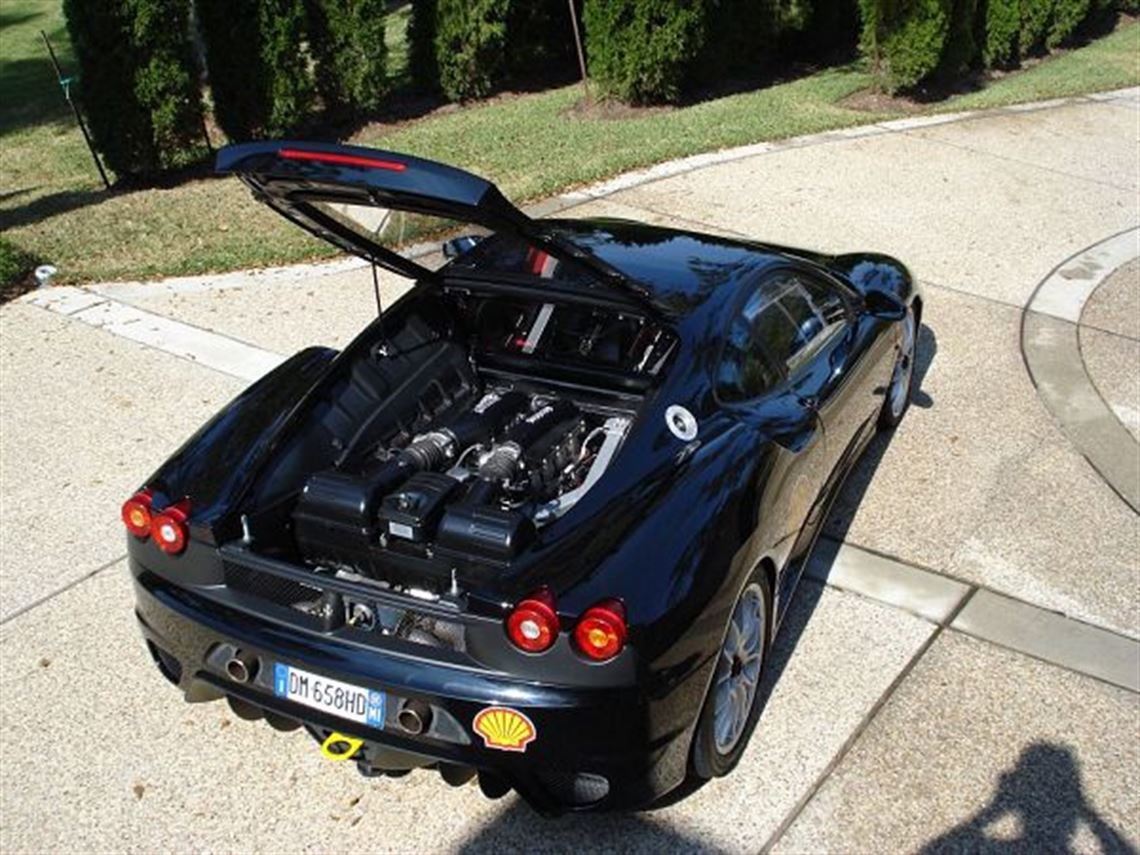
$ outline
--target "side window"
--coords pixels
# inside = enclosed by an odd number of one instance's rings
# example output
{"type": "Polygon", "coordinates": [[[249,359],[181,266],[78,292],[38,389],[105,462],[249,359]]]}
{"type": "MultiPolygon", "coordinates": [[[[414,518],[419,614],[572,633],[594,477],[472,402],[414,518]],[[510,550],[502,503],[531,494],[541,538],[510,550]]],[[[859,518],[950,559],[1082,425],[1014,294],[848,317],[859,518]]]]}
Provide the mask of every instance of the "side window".
{"type": "Polygon", "coordinates": [[[782,313],[776,312],[770,303],[766,305],[762,291],[757,290],[733,320],[730,326],[717,378],[717,394],[722,401],[728,402],[745,400],[758,396],[776,383],[779,379],[769,363],[759,342],[773,323],[783,324],[789,337],[795,332],[783,319],[782,313]]]}
{"type": "Polygon", "coordinates": [[[775,337],[762,339],[775,359],[782,361],[790,372],[811,358],[846,322],[846,309],[841,297],[833,288],[799,272],[780,275],[761,288],[778,308],[794,331],[790,338],[782,328],[775,337]]]}
{"type": "Polygon", "coordinates": [[[725,402],[745,400],[758,396],[779,381],[779,375],[772,368],[773,362],[791,372],[813,356],[846,323],[846,308],[840,295],[832,288],[801,273],[788,272],[779,274],[761,284],[731,323],[716,380],[718,397],[725,402]]]}

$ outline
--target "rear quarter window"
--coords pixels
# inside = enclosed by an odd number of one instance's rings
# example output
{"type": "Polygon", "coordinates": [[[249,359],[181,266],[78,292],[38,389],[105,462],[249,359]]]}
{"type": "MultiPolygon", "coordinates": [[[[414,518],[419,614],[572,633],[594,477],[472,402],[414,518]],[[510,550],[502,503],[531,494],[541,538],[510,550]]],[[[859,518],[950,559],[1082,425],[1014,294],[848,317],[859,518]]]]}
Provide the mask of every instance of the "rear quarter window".
{"type": "Polygon", "coordinates": [[[835,289],[799,271],[784,271],[774,275],[758,285],[732,320],[726,333],[724,350],[715,381],[718,398],[726,402],[741,401],[757,397],[778,383],[783,373],[793,373],[816,354],[847,321],[847,310],[842,298],[835,289]]]}

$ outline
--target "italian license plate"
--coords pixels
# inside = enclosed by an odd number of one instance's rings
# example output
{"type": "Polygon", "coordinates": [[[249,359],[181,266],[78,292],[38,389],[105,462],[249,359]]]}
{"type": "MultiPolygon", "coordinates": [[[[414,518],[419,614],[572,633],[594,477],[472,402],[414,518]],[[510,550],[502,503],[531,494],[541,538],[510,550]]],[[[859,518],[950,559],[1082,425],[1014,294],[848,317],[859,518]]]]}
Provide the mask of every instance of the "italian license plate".
{"type": "Polygon", "coordinates": [[[383,692],[359,687],[280,663],[274,663],[274,692],[276,696],[346,719],[377,728],[383,728],[386,696],[383,692]]]}

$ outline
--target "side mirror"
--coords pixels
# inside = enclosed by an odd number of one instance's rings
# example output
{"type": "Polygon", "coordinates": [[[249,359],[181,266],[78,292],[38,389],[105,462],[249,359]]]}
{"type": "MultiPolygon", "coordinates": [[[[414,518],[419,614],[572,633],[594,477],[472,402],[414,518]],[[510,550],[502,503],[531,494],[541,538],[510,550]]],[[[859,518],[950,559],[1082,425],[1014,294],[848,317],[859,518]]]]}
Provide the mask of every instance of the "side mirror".
{"type": "Polygon", "coordinates": [[[869,290],[864,297],[864,307],[867,312],[874,317],[891,321],[898,321],[905,318],[908,310],[906,304],[894,294],[880,290],[869,290]]]}
{"type": "Polygon", "coordinates": [[[465,253],[474,247],[481,239],[479,236],[471,235],[463,235],[446,241],[442,245],[442,251],[445,258],[452,259],[457,257],[465,253]]]}

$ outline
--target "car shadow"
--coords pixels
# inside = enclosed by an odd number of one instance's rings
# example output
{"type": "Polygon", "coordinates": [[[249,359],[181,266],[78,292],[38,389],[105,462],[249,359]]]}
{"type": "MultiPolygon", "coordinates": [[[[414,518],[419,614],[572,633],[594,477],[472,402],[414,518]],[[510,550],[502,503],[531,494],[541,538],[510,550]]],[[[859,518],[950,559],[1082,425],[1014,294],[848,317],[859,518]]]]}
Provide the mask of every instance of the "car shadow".
{"type": "Polygon", "coordinates": [[[1076,852],[1075,840],[1081,824],[1094,837],[1101,853],[1126,853],[1136,855],[1137,849],[1117,830],[1101,817],[1089,803],[1082,786],[1079,760],[1071,747],[1045,742],[1038,742],[1025,747],[1014,767],[1002,773],[988,802],[968,819],[924,845],[919,851],[920,855],[967,852],[983,855],[1016,852],[1076,852]]]}
{"type": "Polygon", "coordinates": [[[721,853],[725,850],[673,828],[647,814],[622,813],[570,814],[556,818],[543,817],[515,796],[508,796],[514,801],[470,838],[456,848],[465,855],[542,850],[547,851],[609,851],[625,853],[721,853]]]}

